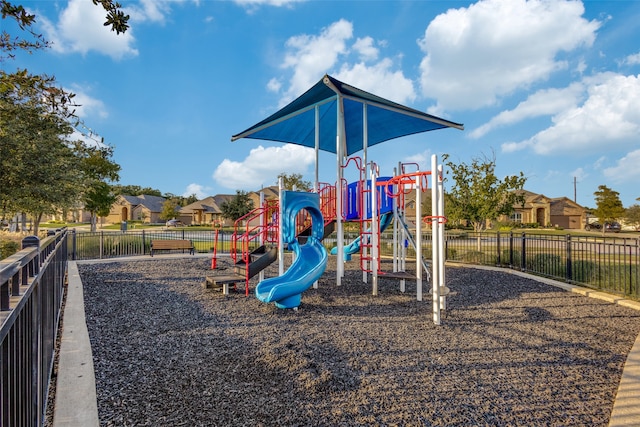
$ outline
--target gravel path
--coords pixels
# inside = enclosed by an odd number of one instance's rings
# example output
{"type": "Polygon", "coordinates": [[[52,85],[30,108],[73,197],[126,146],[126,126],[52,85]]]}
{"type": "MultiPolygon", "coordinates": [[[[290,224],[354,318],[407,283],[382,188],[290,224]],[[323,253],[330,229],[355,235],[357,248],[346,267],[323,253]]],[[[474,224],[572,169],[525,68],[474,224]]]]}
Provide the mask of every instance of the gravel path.
{"type": "MultiPolygon", "coordinates": [[[[356,260],[348,263],[342,287],[335,286],[335,269],[330,265],[318,288],[305,291],[299,312],[283,311],[240,293],[227,296],[201,287],[206,275],[213,275],[207,258],[155,260],[78,265],[84,287],[87,320],[95,364],[99,414],[102,426],[415,426],[488,425],[607,426],[625,359],[640,330],[640,312],[570,293],[529,279],[505,273],[454,267],[447,267],[447,286],[454,292],[441,326],[432,325],[430,301],[415,301],[415,284],[407,285],[407,294],[399,293],[397,280],[380,280],[380,296],[371,296],[371,285],[362,284],[356,260]]],[[[225,258],[218,265],[230,266],[225,258]]]]}

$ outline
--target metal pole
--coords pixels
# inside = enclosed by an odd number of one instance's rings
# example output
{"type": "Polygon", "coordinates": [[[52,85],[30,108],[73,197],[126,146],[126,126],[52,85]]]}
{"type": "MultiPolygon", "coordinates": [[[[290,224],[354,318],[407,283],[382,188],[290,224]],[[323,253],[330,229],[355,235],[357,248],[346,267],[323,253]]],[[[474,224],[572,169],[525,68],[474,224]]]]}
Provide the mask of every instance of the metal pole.
{"type": "MultiPolygon", "coordinates": [[[[440,305],[439,272],[439,263],[438,256],[439,238],[436,226],[432,223],[432,293],[433,315],[433,321],[435,325],[440,325],[440,305]]],[[[432,216],[437,215],[438,207],[437,172],[437,159],[436,155],[432,155],[431,159],[432,197],[432,216]]]]}
{"type": "Polygon", "coordinates": [[[278,181],[279,200],[278,207],[279,212],[278,219],[278,258],[279,262],[278,266],[279,276],[282,276],[284,272],[284,253],[283,230],[283,205],[282,200],[284,183],[283,182],[283,177],[280,177],[278,181]]]}
{"type": "MultiPolygon", "coordinates": [[[[444,250],[444,200],[443,177],[443,168],[441,164],[438,167],[437,177],[432,180],[437,183],[438,199],[438,214],[437,212],[438,220],[438,251],[439,273],[439,289],[446,291],[445,284],[445,268],[444,263],[445,259],[444,250]]],[[[446,292],[443,296],[441,292],[440,299],[440,309],[446,309],[446,292]]]]}
{"type": "MultiPolygon", "coordinates": [[[[380,263],[379,254],[379,240],[380,228],[378,224],[378,204],[376,190],[377,171],[375,170],[375,166],[372,162],[371,167],[371,191],[370,195],[371,205],[371,225],[370,229],[371,249],[372,260],[370,265],[372,272],[372,294],[376,297],[378,294],[378,271],[380,263]]],[[[366,217],[366,205],[361,214],[366,217]]]]}
{"type": "Polygon", "coordinates": [[[423,280],[422,261],[422,238],[421,215],[422,194],[421,193],[421,178],[420,174],[416,174],[415,179],[416,194],[415,201],[415,207],[416,237],[415,241],[416,259],[416,295],[417,301],[422,301],[423,297],[422,278],[423,280]]]}

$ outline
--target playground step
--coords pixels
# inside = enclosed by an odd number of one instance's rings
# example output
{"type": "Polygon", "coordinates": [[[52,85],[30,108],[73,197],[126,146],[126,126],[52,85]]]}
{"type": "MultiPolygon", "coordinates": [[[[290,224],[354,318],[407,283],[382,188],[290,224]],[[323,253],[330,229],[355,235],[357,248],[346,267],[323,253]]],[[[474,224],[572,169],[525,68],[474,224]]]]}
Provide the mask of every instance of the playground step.
{"type": "Polygon", "coordinates": [[[245,262],[241,260],[234,265],[234,272],[239,275],[243,275],[243,279],[247,274],[249,279],[254,276],[274,262],[277,258],[277,247],[262,245],[249,254],[249,264],[248,269],[245,262]]]}
{"type": "Polygon", "coordinates": [[[396,272],[380,272],[378,273],[379,277],[387,278],[400,279],[416,279],[416,277],[415,273],[411,273],[404,271],[398,271],[396,272]]]}
{"type": "Polygon", "coordinates": [[[235,289],[236,283],[240,283],[245,281],[245,277],[242,275],[224,275],[220,276],[209,276],[205,277],[205,280],[202,285],[204,289],[222,290],[224,295],[228,295],[230,287],[229,285],[233,285],[235,289]]]}

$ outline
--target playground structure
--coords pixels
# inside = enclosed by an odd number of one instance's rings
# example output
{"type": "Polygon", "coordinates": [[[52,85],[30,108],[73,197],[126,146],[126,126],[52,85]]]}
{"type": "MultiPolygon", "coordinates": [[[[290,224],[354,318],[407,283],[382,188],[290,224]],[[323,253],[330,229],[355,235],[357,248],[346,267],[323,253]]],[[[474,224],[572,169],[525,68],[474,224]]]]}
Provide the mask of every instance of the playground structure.
{"type": "MultiPolygon", "coordinates": [[[[380,97],[340,81],[325,74],[322,79],[300,96],[270,116],[247,129],[231,137],[232,141],[244,138],[267,140],[300,145],[314,149],[316,153],[314,191],[320,193],[318,155],[320,150],[336,154],[336,184],[341,191],[334,190],[335,200],[336,261],[336,285],[340,286],[344,273],[345,251],[343,221],[344,194],[342,190],[343,180],[343,166],[349,162],[347,158],[357,152],[363,151],[363,165],[367,166],[367,151],[368,147],[400,137],[447,128],[464,129],[463,125],[425,113],[380,97]]],[[[434,261],[433,287],[434,323],[440,324],[440,308],[446,308],[444,280],[444,269],[438,266],[442,257],[442,238],[444,222],[441,192],[442,175],[438,174],[437,159],[432,157],[432,210],[432,215],[426,220],[432,224],[434,261]]],[[[374,293],[377,292],[378,267],[380,262],[379,247],[379,225],[377,197],[371,197],[372,213],[362,231],[360,245],[365,259],[372,267],[374,293]],[[365,235],[367,228],[371,236],[365,235]]],[[[421,218],[416,218],[416,231],[417,271],[417,299],[422,300],[421,218]]],[[[377,196],[379,186],[376,181],[379,175],[376,167],[371,166],[370,186],[366,190],[377,196]]],[[[420,209],[420,197],[417,193],[416,210],[420,209]]],[[[415,178],[417,184],[422,178],[417,174],[415,178]]],[[[406,182],[400,181],[397,185],[404,186],[406,182]]],[[[410,229],[403,226],[407,233],[410,229]]],[[[363,274],[368,274],[365,267],[363,274]]]]}
{"type": "MultiPolygon", "coordinates": [[[[260,273],[255,292],[256,297],[263,302],[274,302],[278,308],[296,308],[300,305],[301,294],[312,286],[316,286],[326,267],[328,254],[321,242],[325,236],[333,232],[335,223],[340,220],[359,223],[359,236],[343,248],[343,255],[337,259],[338,265],[351,259],[351,255],[358,253],[364,284],[371,278],[373,295],[378,295],[378,282],[380,277],[399,280],[401,293],[406,291],[406,281],[416,279],[416,300],[423,300],[423,278],[432,279],[432,287],[434,322],[440,324],[440,311],[446,308],[446,297],[448,290],[444,285],[444,225],[442,187],[442,167],[437,165],[437,158],[432,156],[432,171],[406,172],[406,165],[399,165],[400,174],[379,178],[376,163],[363,166],[360,158],[351,158],[345,166],[353,162],[361,172],[360,179],[349,184],[343,181],[338,192],[333,185],[319,184],[317,192],[283,191],[280,183],[280,203],[276,200],[265,201],[261,195],[261,205],[235,222],[231,254],[236,274],[208,277],[207,282],[222,289],[226,295],[229,291],[229,285],[245,281],[245,295],[249,296],[249,280],[260,273]],[[391,225],[393,229],[393,242],[392,271],[383,271],[380,251],[381,233],[391,225]],[[422,223],[431,223],[432,241],[431,275],[429,264],[422,256],[422,223]],[[410,192],[415,192],[415,229],[413,234],[405,215],[405,199],[410,192]],[[429,177],[432,182],[432,215],[422,216],[422,193],[427,190],[429,177]],[[408,243],[415,251],[415,273],[406,273],[408,243]],[[279,276],[265,279],[264,268],[279,260],[279,276]],[[294,261],[290,267],[284,272],[285,248],[293,253],[294,261]],[[338,217],[336,203],[337,193],[342,193],[345,203],[338,217]]],[[[335,246],[330,253],[335,256],[341,251],[335,246]]],[[[213,268],[217,251],[214,247],[213,268]]]]}

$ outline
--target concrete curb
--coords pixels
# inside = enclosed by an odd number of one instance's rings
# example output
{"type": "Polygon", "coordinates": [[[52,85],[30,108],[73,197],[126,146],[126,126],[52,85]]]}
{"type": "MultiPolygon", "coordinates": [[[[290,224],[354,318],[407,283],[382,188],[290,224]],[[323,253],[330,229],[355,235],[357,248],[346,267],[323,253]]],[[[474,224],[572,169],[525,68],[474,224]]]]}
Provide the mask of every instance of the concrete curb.
{"type": "Polygon", "coordinates": [[[86,427],[99,426],[95,378],[91,347],[85,317],[83,294],[83,289],[76,263],[71,260],[68,264],[68,281],[67,298],[64,312],[58,370],[53,427],[86,427]]]}

